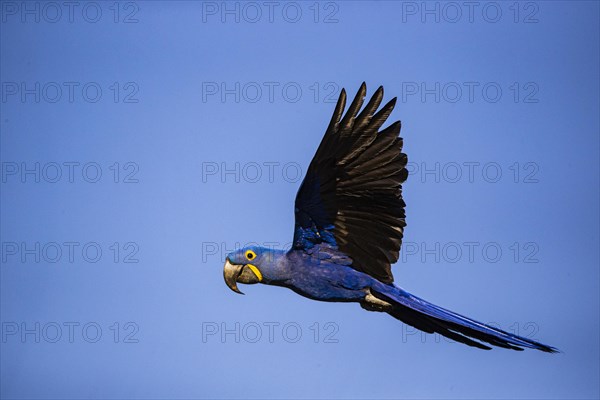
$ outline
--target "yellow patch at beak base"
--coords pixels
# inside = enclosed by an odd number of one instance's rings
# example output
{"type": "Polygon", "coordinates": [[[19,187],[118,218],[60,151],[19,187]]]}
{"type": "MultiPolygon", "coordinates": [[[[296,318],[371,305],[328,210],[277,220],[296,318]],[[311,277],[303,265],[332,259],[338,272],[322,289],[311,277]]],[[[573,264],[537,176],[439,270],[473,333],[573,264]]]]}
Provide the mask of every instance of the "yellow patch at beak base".
{"type": "Polygon", "coordinates": [[[259,269],[254,265],[250,264],[245,264],[249,267],[259,280],[260,281],[264,280],[263,279],[262,275],[259,269]]]}

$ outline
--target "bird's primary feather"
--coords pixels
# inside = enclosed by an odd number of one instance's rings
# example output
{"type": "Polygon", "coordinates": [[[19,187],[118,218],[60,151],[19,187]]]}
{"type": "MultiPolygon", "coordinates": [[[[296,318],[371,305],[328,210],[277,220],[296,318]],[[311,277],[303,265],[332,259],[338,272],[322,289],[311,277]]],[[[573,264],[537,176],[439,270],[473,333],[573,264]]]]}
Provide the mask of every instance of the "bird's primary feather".
{"type": "Polygon", "coordinates": [[[407,157],[402,151],[402,139],[398,137],[401,125],[399,121],[380,131],[395,105],[396,99],[390,100],[380,111],[376,112],[383,98],[383,87],[379,88],[359,115],[367,91],[364,82],[343,118],[342,115],[346,100],[346,92],[342,90],[329,126],[302,183],[296,198],[295,207],[296,222],[294,238],[294,248],[300,250],[306,249],[318,244],[325,243],[347,255],[352,261],[351,267],[386,283],[394,282],[390,266],[398,260],[405,222],[404,202],[402,198],[401,185],[408,175],[406,169],[407,157]]]}

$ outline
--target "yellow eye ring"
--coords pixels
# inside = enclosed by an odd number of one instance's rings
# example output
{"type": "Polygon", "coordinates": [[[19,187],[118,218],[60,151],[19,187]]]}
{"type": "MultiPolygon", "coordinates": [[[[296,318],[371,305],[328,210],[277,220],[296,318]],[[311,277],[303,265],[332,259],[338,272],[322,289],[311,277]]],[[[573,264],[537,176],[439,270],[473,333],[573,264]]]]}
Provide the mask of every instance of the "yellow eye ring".
{"type": "Polygon", "coordinates": [[[257,257],[255,252],[251,250],[247,250],[245,254],[245,257],[250,261],[257,257]]]}

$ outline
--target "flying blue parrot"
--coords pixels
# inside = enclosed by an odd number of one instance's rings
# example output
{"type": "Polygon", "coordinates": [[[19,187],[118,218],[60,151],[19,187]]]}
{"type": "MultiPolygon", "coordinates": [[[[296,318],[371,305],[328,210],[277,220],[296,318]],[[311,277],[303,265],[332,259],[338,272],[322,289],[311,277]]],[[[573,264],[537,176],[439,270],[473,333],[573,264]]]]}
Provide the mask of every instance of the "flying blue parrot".
{"type": "Polygon", "coordinates": [[[329,125],[296,196],[294,237],[291,249],[287,251],[252,246],[228,254],[224,266],[224,279],[229,288],[240,294],[237,283],[251,284],[260,283],[288,288],[305,297],[319,301],[359,303],[366,310],[384,312],[403,322],[427,333],[438,333],[455,341],[486,350],[492,349],[487,344],[515,350],[530,348],[552,353],[557,349],[530,339],[512,334],[461,315],[430,303],[394,285],[391,267],[398,259],[405,225],[405,203],[402,198],[402,184],[407,178],[407,155],[402,153],[403,141],[399,136],[401,125],[399,120],[380,130],[396,104],[395,97],[377,111],[383,99],[383,88],[379,87],[365,107],[361,110],[366,93],[366,86],[364,82],[345,114],[346,92],[342,89],[329,125]]]}

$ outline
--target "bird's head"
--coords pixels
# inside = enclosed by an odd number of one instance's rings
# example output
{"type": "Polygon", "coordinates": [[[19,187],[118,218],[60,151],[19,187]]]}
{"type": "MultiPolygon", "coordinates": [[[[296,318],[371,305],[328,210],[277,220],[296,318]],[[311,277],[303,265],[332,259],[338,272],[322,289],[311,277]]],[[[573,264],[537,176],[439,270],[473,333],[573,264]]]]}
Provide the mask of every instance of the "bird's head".
{"type": "Polygon", "coordinates": [[[261,282],[265,279],[265,274],[268,275],[270,267],[273,263],[274,252],[272,250],[256,246],[250,246],[228,254],[224,266],[224,278],[227,285],[230,289],[238,293],[243,294],[237,287],[237,283],[253,284],[261,282]]]}

